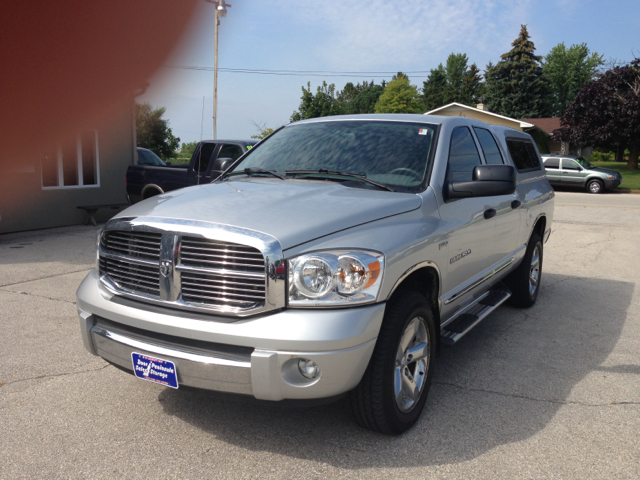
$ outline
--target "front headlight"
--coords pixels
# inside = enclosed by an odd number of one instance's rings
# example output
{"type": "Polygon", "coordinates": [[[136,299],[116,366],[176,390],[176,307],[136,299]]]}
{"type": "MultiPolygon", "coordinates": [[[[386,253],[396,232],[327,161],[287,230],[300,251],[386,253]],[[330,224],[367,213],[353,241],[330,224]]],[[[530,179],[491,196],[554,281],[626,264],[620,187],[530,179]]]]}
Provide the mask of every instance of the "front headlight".
{"type": "Polygon", "coordinates": [[[358,304],[375,302],[381,285],[384,262],[384,257],[381,253],[368,251],[333,250],[331,251],[309,253],[288,260],[289,286],[289,306],[301,307],[334,306],[348,304],[358,304]]]}
{"type": "Polygon", "coordinates": [[[616,179],[617,177],[617,175],[607,175],[607,179],[616,179]]]}

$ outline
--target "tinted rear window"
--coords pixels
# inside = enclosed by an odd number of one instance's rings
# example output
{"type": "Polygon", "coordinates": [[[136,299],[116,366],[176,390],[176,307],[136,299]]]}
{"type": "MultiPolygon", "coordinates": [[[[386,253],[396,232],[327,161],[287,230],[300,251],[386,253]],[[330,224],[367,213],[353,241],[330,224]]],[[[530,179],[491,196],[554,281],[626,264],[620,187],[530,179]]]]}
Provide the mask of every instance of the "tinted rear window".
{"type": "Polygon", "coordinates": [[[548,158],[544,163],[545,168],[550,169],[558,169],[560,164],[560,160],[557,158],[548,158]]]}
{"type": "Polygon", "coordinates": [[[540,163],[539,158],[535,149],[530,141],[512,139],[508,139],[507,142],[508,149],[516,167],[519,172],[536,170],[540,169],[540,163]]]}

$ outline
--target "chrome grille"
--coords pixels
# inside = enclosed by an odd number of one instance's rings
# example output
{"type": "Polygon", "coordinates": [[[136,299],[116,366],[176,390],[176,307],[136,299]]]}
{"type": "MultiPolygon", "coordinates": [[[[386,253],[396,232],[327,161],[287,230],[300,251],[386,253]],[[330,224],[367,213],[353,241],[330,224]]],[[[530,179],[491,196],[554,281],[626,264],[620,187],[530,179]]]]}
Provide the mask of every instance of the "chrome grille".
{"type": "Polygon", "coordinates": [[[158,260],[160,253],[160,247],[162,235],[158,233],[129,231],[109,231],[104,234],[102,238],[102,244],[105,249],[111,252],[128,256],[158,260]]]}
{"type": "Polygon", "coordinates": [[[181,276],[182,294],[183,300],[193,303],[203,303],[217,305],[225,305],[242,308],[250,308],[263,303],[265,298],[265,279],[243,278],[231,278],[218,275],[186,272],[182,272],[181,276]]]}
{"type": "Polygon", "coordinates": [[[192,236],[181,236],[171,233],[159,233],[130,230],[108,230],[101,237],[99,266],[100,274],[107,285],[123,293],[140,294],[148,298],[178,306],[201,308],[238,314],[265,306],[267,296],[265,258],[260,250],[250,246],[192,236]]]}
{"type": "Polygon", "coordinates": [[[125,290],[159,296],[159,266],[155,265],[146,265],[134,263],[127,261],[104,256],[101,256],[99,261],[100,271],[101,275],[107,275],[115,285],[125,290]]]}
{"type": "Polygon", "coordinates": [[[265,269],[264,257],[258,249],[248,246],[231,243],[226,243],[210,240],[191,237],[183,237],[181,242],[180,259],[181,264],[194,267],[230,270],[245,272],[249,272],[264,273],[265,269]]]}
{"type": "Polygon", "coordinates": [[[181,240],[179,269],[181,273],[182,299],[189,303],[203,303],[209,305],[243,308],[254,308],[264,304],[266,295],[265,282],[265,260],[261,251],[253,247],[249,246],[194,237],[183,237],[181,240]]]}

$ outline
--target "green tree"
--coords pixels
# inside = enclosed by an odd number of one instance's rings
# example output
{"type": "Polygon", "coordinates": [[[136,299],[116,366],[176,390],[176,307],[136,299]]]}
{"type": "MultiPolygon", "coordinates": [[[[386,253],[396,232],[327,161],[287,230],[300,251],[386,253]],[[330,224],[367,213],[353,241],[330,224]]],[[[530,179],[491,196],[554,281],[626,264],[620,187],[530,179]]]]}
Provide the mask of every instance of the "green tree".
{"type": "Polygon", "coordinates": [[[190,142],[182,143],[180,150],[180,153],[184,155],[182,156],[192,155],[196,148],[199,142],[197,141],[194,141],[190,142]]]}
{"type": "Polygon", "coordinates": [[[261,124],[255,123],[257,122],[253,121],[252,122],[257,129],[258,129],[259,133],[255,135],[252,135],[251,138],[256,139],[262,139],[273,133],[275,130],[274,128],[268,127],[267,128],[266,123],[261,124]]]}
{"type": "Polygon", "coordinates": [[[490,110],[496,113],[514,118],[535,118],[548,117],[552,113],[548,82],[543,73],[541,63],[542,57],[535,55],[535,47],[529,36],[526,25],[522,25],[519,36],[512,44],[513,48],[508,52],[502,55],[500,61],[486,72],[486,102],[490,110]]]}
{"type": "Polygon", "coordinates": [[[478,99],[483,96],[484,88],[483,80],[479,70],[475,64],[468,66],[468,58],[466,54],[453,53],[447,58],[446,67],[441,64],[435,69],[431,69],[429,77],[423,84],[423,100],[426,110],[429,111],[447,104],[455,102],[473,106],[478,103],[478,99]]]}
{"type": "Polygon", "coordinates": [[[322,85],[318,87],[315,96],[311,91],[311,86],[309,81],[306,88],[302,86],[302,93],[301,102],[298,110],[293,113],[290,119],[293,122],[306,119],[334,115],[342,113],[340,102],[337,101],[336,97],[335,84],[328,85],[324,80],[322,85]]]}
{"type": "Polygon", "coordinates": [[[135,103],[136,121],[137,146],[149,149],[165,160],[176,157],[176,152],[180,144],[180,138],[173,135],[168,120],[162,118],[166,110],[165,107],[154,108],[148,103],[141,104],[135,103]]]}
{"type": "Polygon", "coordinates": [[[447,86],[447,79],[446,72],[442,64],[439,64],[437,68],[431,69],[428,78],[423,83],[423,102],[427,112],[445,105],[445,90],[447,86]]]}
{"type": "Polygon", "coordinates": [[[353,114],[366,114],[375,113],[375,106],[381,96],[384,92],[385,88],[383,85],[376,85],[373,81],[370,83],[366,82],[363,82],[363,87],[350,103],[350,108],[348,113],[353,114]]]}
{"type": "Polygon", "coordinates": [[[596,52],[591,53],[586,44],[573,45],[567,49],[564,43],[561,43],[551,49],[550,53],[545,58],[542,65],[544,74],[549,80],[552,98],[552,114],[561,116],[574,99],[582,87],[595,78],[599,67],[604,64],[603,57],[596,52]]]}
{"type": "Polygon", "coordinates": [[[410,84],[409,79],[404,75],[398,75],[395,79],[391,80],[387,85],[383,93],[380,97],[375,106],[375,113],[423,113],[424,106],[420,99],[416,86],[410,84]]]}
{"type": "Polygon", "coordinates": [[[479,69],[474,62],[468,69],[463,77],[461,91],[461,103],[473,106],[477,105],[484,96],[485,94],[485,86],[479,69]]]}
{"type": "Polygon", "coordinates": [[[446,74],[446,85],[444,93],[444,101],[446,105],[453,102],[466,103],[468,99],[463,98],[463,87],[464,79],[467,73],[467,68],[468,58],[466,54],[455,54],[453,53],[448,56],[445,70],[446,74]]]}

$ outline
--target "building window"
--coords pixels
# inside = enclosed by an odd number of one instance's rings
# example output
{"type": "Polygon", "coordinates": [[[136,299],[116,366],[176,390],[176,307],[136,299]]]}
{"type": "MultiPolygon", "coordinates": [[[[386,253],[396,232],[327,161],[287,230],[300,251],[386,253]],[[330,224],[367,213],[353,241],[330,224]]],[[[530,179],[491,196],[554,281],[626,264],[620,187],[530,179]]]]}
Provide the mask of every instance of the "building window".
{"type": "Polygon", "coordinates": [[[97,130],[86,130],[46,154],[42,159],[42,189],[67,188],[92,187],[99,187],[99,163],[97,130]]]}

